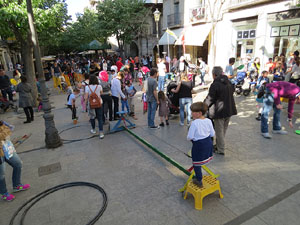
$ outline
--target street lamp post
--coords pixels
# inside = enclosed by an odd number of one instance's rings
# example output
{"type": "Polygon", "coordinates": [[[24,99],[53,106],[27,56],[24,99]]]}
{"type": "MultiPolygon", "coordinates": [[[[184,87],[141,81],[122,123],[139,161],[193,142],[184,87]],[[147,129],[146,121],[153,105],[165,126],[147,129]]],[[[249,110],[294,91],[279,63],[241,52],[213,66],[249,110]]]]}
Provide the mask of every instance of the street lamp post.
{"type": "Polygon", "coordinates": [[[155,22],[156,22],[156,30],[157,34],[156,32],[157,42],[157,55],[159,58],[159,41],[158,26],[158,21],[159,23],[161,13],[160,12],[158,9],[158,8],[155,9],[157,10],[153,13],[155,22]]]}

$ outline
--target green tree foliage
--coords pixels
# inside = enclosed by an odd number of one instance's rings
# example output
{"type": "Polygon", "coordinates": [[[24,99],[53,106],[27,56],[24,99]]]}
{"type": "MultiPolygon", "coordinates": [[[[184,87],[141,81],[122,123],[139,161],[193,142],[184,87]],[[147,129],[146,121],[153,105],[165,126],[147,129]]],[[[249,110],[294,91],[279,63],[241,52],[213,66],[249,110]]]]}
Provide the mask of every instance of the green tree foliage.
{"type": "Polygon", "coordinates": [[[99,1],[97,6],[98,14],[99,26],[104,36],[108,37],[114,34],[118,42],[119,48],[122,52],[125,43],[130,43],[136,36],[142,27],[146,25],[145,18],[147,18],[150,12],[150,10],[144,6],[144,0],[105,0],[103,1],[99,1]]]}
{"type": "Polygon", "coordinates": [[[98,40],[98,41],[103,43],[105,41],[105,37],[103,36],[99,27],[98,18],[96,12],[92,10],[86,8],[83,14],[77,15],[77,21],[72,23],[67,26],[65,30],[61,36],[60,49],[64,52],[68,53],[75,50],[79,51],[83,50],[83,45],[87,45],[89,43],[94,40],[98,40]]]}

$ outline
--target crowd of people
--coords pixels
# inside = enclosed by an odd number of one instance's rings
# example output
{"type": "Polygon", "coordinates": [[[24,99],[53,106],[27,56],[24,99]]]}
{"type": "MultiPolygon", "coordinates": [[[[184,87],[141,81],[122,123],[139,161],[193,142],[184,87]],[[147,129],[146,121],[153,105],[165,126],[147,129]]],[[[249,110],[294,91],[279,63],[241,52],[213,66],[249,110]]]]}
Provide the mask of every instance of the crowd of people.
{"type": "MultiPolygon", "coordinates": [[[[99,138],[104,139],[103,126],[105,122],[120,119],[118,112],[122,111],[136,120],[135,107],[136,84],[140,85],[142,93],[143,113],[148,113],[147,120],[149,129],[157,129],[169,125],[170,108],[172,104],[166,92],[165,81],[171,71],[177,79],[176,85],[169,91],[178,95],[178,100],[180,119],[179,124],[185,127],[185,117],[188,130],[187,139],[193,142],[192,153],[192,160],[196,175],[193,182],[202,188],[202,177],[201,166],[209,162],[212,158],[213,152],[225,156],[225,137],[231,117],[237,114],[234,96],[236,75],[240,72],[245,72],[249,78],[254,81],[258,91],[257,99],[262,103],[257,120],[261,120],[261,132],[263,137],[271,138],[268,129],[268,117],[272,108],[274,109],[273,128],[273,134],[286,134],[280,123],[280,113],[282,109],[281,98],[288,98],[288,119],[290,127],[294,127],[292,121],[295,102],[300,102],[300,89],[297,83],[300,77],[299,60],[299,52],[295,51],[292,58],[287,60],[282,56],[269,60],[264,69],[261,68],[259,58],[236,62],[234,58],[230,58],[225,70],[217,66],[212,69],[213,81],[210,86],[207,97],[201,102],[193,102],[193,95],[195,84],[195,76],[200,75],[200,85],[205,84],[205,78],[208,68],[202,58],[198,58],[198,65],[192,65],[181,56],[179,60],[167,58],[157,60],[157,68],[154,68],[152,56],[147,56],[123,59],[116,56],[101,57],[95,60],[90,60],[82,57],[65,59],[59,58],[49,66],[48,70],[53,79],[61,79],[62,74],[66,74],[69,78],[71,86],[69,90],[66,105],[71,111],[71,117],[75,124],[78,120],[77,111],[77,99],[80,99],[81,108],[83,113],[88,113],[91,125],[91,133],[96,135],[96,119],[98,122],[99,138]],[[75,73],[83,74],[84,79],[79,82],[73,77],[75,73]],[[160,124],[155,126],[155,118],[157,110],[160,118],[160,124]]],[[[14,170],[13,177],[13,183],[14,191],[27,190],[31,185],[23,185],[20,180],[21,174],[21,162],[15,151],[10,151],[7,146],[12,127],[7,123],[0,121],[1,141],[7,143],[0,148],[0,193],[3,199],[9,201],[15,198],[7,191],[5,182],[4,161],[13,166],[14,170]]],[[[17,81],[15,91],[19,93],[19,106],[23,108],[26,116],[25,124],[34,121],[32,89],[25,77],[16,72],[14,77],[17,81]]],[[[2,95],[12,101],[12,95],[11,82],[1,69],[0,72],[0,82],[2,95]]],[[[63,85],[65,81],[61,80],[59,84],[63,85]]]]}

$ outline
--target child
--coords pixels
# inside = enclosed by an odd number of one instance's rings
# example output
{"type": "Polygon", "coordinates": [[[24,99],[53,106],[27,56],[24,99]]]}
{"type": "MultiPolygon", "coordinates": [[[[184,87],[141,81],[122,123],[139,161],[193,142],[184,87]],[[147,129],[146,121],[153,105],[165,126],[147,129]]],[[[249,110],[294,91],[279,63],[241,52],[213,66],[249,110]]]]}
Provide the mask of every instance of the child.
{"type": "Polygon", "coordinates": [[[61,89],[64,91],[66,91],[67,87],[66,81],[63,75],[61,74],[59,77],[60,82],[61,86],[61,89]]]}
{"type": "Polygon", "coordinates": [[[74,124],[78,123],[77,122],[78,117],[76,115],[76,107],[75,102],[76,104],[76,98],[80,92],[80,90],[76,88],[75,88],[72,93],[68,96],[68,102],[67,106],[72,112],[72,119],[74,124]]]}
{"type": "MultiPolygon", "coordinates": [[[[261,76],[258,78],[257,83],[256,89],[260,90],[260,89],[264,83],[270,83],[268,76],[269,75],[268,71],[264,70],[266,71],[263,71],[261,76]]],[[[256,120],[261,121],[261,115],[263,108],[263,97],[259,98],[257,96],[256,100],[258,103],[257,107],[258,109],[258,114],[256,118],[256,120]]]]}
{"type": "Polygon", "coordinates": [[[141,68],[139,68],[138,76],[139,82],[139,86],[142,86],[143,84],[143,74],[141,70],[141,68]]]}
{"type": "Polygon", "coordinates": [[[39,92],[37,100],[38,102],[38,111],[39,113],[42,109],[42,98],[40,93],[39,92]]]}
{"type": "Polygon", "coordinates": [[[28,190],[31,186],[28,184],[24,184],[24,186],[21,182],[21,178],[22,162],[16,152],[12,142],[10,141],[11,131],[13,130],[13,126],[8,124],[3,121],[0,121],[0,173],[2,177],[1,176],[0,183],[0,192],[1,198],[5,201],[12,201],[15,197],[15,196],[9,193],[6,186],[5,177],[5,167],[4,162],[8,163],[9,165],[13,167],[12,183],[13,187],[13,192],[16,192],[28,190]]]}
{"type": "MultiPolygon", "coordinates": [[[[128,111],[130,112],[129,115],[133,117],[135,120],[136,118],[134,112],[134,96],[136,93],[137,92],[132,83],[128,80],[126,80],[125,83],[126,87],[125,85],[125,94],[127,97],[128,102],[130,110],[128,111]]],[[[121,106],[123,107],[123,105],[121,106]]],[[[123,110],[123,108],[121,109],[123,110]]]]}
{"type": "Polygon", "coordinates": [[[143,109],[143,113],[144,115],[147,111],[148,106],[147,101],[147,96],[145,92],[142,94],[143,109]]]}
{"type": "Polygon", "coordinates": [[[165,95],[163,91],[159,91],[158,93],[159,107],[159,114],[161,122],[160,125],[162,127],[164,127],[164,119],[165,119],[167,127],[169,124],[168,120],[169,108],[169,100],[165,95]]]}
{"type": "Polygon", "coordinates": [[[89,74],[85,73],[84,74],[84,80],[81,82],[80,87],[81,103],[82,108],[82,112],[87,112],[87,106],[84,98],[85,92],[85,87],[88,86],[89,82],[89,74]]]}
{"type": "Polygon", "coordinates": [[[192,122],[188,132],[187,139],[193,142],[192,149],[192,158],[194,169],[197,178],[193,180],[193,183],[202,188],[202,176],[201,165],[208,163],[212,159],[213,145],[212,138],[215,134],[214,128],[210,119],[204,117],[205,113],[207,112],[208,108],[207,104],[202,102],[196,102],[191,105],[192,116],[194,120],[192,122]]]}

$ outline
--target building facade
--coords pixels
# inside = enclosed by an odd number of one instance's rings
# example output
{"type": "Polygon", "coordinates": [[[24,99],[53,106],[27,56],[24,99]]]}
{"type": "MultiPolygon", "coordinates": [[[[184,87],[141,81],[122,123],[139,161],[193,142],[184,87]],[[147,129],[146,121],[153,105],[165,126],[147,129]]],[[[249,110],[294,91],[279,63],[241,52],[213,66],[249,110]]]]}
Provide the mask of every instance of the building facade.
{"type": "Polygon", "coordinates": [[[290,54],[296,50],[300,50],[300,9],[296,5],[297,1],[291,0],[255,0],[229,0],[224,11],[222,20],[217,24],[216,33],[216,64],[225,67],[230,57],[241,58],[249,58],[259,57],[263,68],[269,59],[282,54],[289,58],[290,54]]]}

